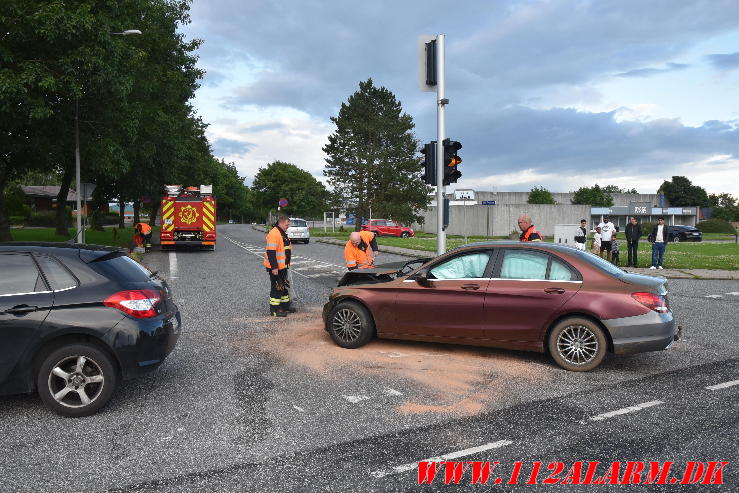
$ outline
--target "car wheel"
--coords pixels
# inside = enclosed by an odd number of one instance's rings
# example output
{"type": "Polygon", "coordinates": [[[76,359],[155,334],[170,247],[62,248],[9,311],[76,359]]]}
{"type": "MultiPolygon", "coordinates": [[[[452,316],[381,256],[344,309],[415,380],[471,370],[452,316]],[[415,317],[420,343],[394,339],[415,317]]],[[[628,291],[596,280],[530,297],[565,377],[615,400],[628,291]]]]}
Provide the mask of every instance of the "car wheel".
{"type": "Polygon", "coordinates": [[[304,242],[305,244],[309,244],[310,240],[308,239],[307,238],[304,242]]]}
{"type": "Polygon", "coordinates": [[[582,318],[570,318],[562,321],[555,326],[550,334],[548,342],[549,352],[557,364],[564,369],[572,371],[589,371],[599,366],[602,362],[607,351],[607,341],[603,330],[591,320],[582,318]]]}
{"type": "Polygon", "coordinates": [[[680,236],[677,236],[677,235],[673,237],[672,241],[675,243],[679,243],[681,240],[680,236]]]}
{"type": "Polygon", "coordinates": [[[342,347],[352,349],[357,348],[366,344],[372,339],[375,329],[373,320],[368,311],[361,304],[354,302],[340,302],[332,311],[329,318],[329,333],[336,344],[342,347]]]}
{"type": "Polygon", "coordinates": [[[62,416],[71,417],[79,417],[91,415],[106,405],[110,399],[117,384],[118,376],[111,357],[103,351],[92,345],[83,343],[77,343],[64,346],[51,352],[41,363],[37,376],[37,387],[39,395],[48,408],[62,416]]]}
{"type": "Polygon", "coordinates": [[[406,238],[410,237],[410,234],[407,232],[402,232],[400,235],[401,237],[406,238]]]}

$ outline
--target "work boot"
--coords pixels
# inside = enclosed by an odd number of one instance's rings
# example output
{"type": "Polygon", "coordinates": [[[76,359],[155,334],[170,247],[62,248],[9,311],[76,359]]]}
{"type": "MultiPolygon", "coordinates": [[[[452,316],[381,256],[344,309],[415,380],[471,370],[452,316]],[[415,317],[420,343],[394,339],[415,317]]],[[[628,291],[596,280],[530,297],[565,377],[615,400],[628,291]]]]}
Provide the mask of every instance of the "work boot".
{"type": "Polygon", "coordinates": [[[278,311],[276,312],[271,312],[271,316],[276,317],[280,317],[282,318],[287,317],[287,313],[284,311],[278,311]]]}

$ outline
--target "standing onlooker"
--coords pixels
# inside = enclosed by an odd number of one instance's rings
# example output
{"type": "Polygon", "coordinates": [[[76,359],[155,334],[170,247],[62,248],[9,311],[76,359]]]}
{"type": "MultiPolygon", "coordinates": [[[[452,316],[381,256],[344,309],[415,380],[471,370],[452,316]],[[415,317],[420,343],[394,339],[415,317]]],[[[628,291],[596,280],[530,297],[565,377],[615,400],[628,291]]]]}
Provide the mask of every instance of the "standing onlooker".
{"type": "Polygon", "coordinates": [[[599,225],[601,233],[601,244],[599,253],[601,257],[607,260],[609,259],[611,246],[611,238],[613,233],[616,229],[614,224],[609,220],[609,216],[604,216],[603,221],[599,225]]]}
{"type": "Polygon", "coordinates": [[[632,216],[629,222],[626,226],[626,231],[625,229],[628,253],[628,260],[627,267],[638,267],[638,262],[637,258],[638,250],[638,243],[642,233],[641,225],[637,221],[637,217],[632,216]]]}
{"type": "Polygon", "coordinates": [[[619,248],[618,233],[614,232],[612,236],[611,243],[611,249],[610,251],[611,261],[614,265],[618,266],[620,261],[619,256],[620,256],[619,252],[619,248]]]}
{"type": "Polygon", "coordinates": [[[586,225],[587,223],[585,219],[580,220],[580,226],[576,232],[574,238],[575,243],[575,247],[579,250],[586,251],[587,232],[586,225]]]}
{"type": "Polygon", "coordinates": [[[594,232],[592,241],[591,252],[596,255],[600,255],[601,247],[601,228],[598,226],[594,232]]]}
{"type": "Polygon", "coordinates": [[[664,217],[659,217],[657,226],[656,224],[648,238],[652,245],[652,264],[649,269],[663,269],[663,261],[666,248],[666,243],[667,235],[666,228],[664,224],[664,217]]]}

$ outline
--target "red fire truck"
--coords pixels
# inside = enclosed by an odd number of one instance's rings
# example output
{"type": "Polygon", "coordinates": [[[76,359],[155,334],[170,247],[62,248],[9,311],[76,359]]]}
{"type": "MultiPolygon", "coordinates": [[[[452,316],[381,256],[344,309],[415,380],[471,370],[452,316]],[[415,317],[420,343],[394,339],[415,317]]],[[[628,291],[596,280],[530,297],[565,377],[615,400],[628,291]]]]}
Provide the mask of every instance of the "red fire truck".
{"type": "Polygon", "coordinates": [[[162,249],[172,249],[178,246],[198,246],[204,249],[214,250],[216,242],[216,202],[212,192],[212,185],[193,186],[184,188],[179,185],[165,185],[166,195],[162,198],[160,212],[161,216],[160,241],[162,249]]]}

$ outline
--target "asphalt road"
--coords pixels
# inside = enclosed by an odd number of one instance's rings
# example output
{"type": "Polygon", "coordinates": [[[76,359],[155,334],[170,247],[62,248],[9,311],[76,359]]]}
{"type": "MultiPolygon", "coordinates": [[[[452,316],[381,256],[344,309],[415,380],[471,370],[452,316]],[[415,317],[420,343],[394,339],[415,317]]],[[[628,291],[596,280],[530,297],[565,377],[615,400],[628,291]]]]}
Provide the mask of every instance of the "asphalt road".
{"type": "MultiPolygon", "coordinates": [[[[217,251],[150,252],[144,262],[169,280],[183,315],[183,334],[175,351],[158,371],[142,379],[122,383],[110,405],[96,416],[71,421],[49,413],[36,396],[4,397],[0,403],[0,491],[404,491],[417,488],[415,461],[447,455],[463,460],[501,461],[501,470],[510,476],[514,461],[522,461],[526,481],[535,460],[543,463],[539,483],[550,473],[545,467],[553,461],[672,461],[681,472],[687,460],[730,461],[724,470],[725,487],[710,487],[717,491],[736,491],[739,429],[739,385],[714,386],[739,379],[739,351],[735,343],[739,321],[739,281],[670,280],[671,306],[687,337],[664,352],[608,358],[599,370],[584,374],[561,371],[545,355],[424,343],[376,341],[356,351],[337,348],[320,326],[320,307],[342,271],[342,248],[318,243],[295,246],[293,282],[302,312],[283,320],[269,317],[267,276],[261,262],[264,234],[242,225],[220,226],[217,251]]],[[[501,489],[547,490],[550,486],[501,485],[501,489]]],[[[468,474],[456,488],[472,488],[468,474]]],[[[403,257],[381,254],[381,261],[396,261],[403,257]]],[[[690,491],[693,486],[677,485],[669,491],[690,491]]],[[[566,491],[584,491],[587,487],[567,485],[566,491]]]]}

